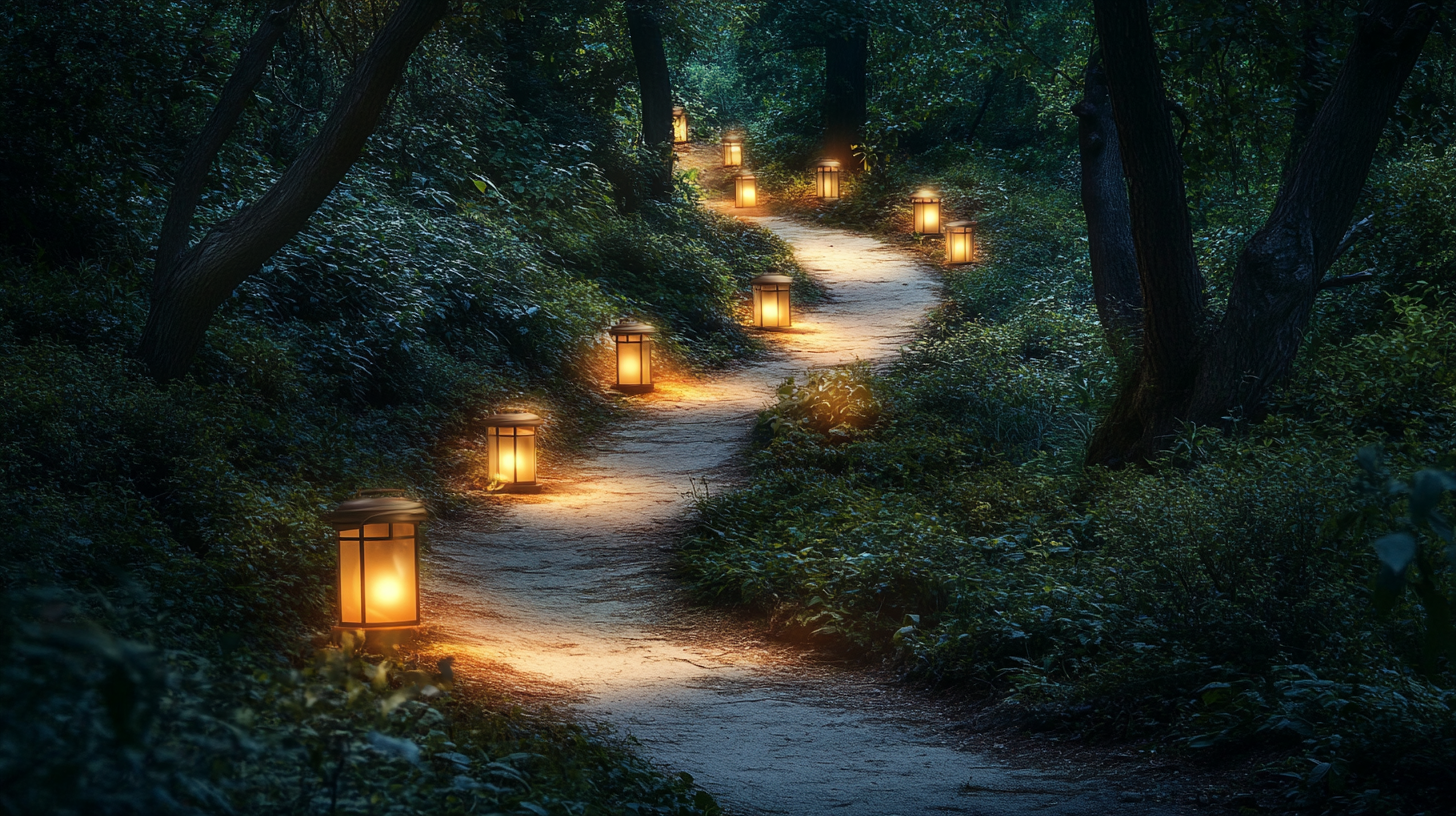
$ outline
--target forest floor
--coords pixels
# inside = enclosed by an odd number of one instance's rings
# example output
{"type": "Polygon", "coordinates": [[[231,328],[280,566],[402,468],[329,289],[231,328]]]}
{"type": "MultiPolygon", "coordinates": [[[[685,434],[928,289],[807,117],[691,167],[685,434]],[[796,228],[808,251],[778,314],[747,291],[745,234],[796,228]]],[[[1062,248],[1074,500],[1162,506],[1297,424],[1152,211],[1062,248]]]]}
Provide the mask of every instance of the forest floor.
{"type": "Polygon", "coordinates": [[[428,563],[430,586],[424,601],[432,625],[427,652],[454,655],[464,677],[488,676],[518,699],[567,708],[583,719],[604,722],[639,741],[644,754],[665,769],[689,771],[732,814],[881,816],[935,813],[1040,814],[1172,813],[1165,796],[1127,783],[1127,776],[1095,763],[974,741],[930,699],[865,666],[770,638],[763,626],[694,604],[670,575],[672,546],[691,519],[692,490],[730,488],[740,475],[753,421],[785,378],[816,368],[863,360],[879,366],[892,360],[937,299],[937,271],[907,253],[874,238],[752,211],[735,211],[712,189],[717,148],[700,145],[682,158],[710,190],[706,204],[771,230],[791,245],[801,266],[828,291],[825,301],[798,313],[794,330],[768,334],[768,355],[700,379],[659,382],[656,392],[631,400],[631,418],[566,471],[544,475],[541,495],[491,497],[479,510],[436,525],[428,563]]]}

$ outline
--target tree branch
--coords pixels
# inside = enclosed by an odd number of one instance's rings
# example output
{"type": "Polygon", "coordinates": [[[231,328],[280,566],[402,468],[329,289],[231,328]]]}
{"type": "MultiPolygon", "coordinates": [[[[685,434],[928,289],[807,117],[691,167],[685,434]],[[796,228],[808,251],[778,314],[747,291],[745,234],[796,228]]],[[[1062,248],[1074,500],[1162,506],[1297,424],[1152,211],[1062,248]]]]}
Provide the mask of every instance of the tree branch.
{"type": "Polygon", "coordinates": [[[179,258],[187,248],[190,226],[211,166],[223,144],[228,139],[266,69],[273,47],[283,34],[296,6],[287,0],[277,0],[245,47],[234,71],[225,84],[217,102],[203,128],[185,153],[169,197],[168,206],[159,235],[152,290],[166,284],[179,258]]]}
{"type": "Polygon", "coordinates": [[[1320,291],[1362,283],[1374,279],[1375,275],[1375,269],[1371,268],[1360,272],[1334,278],[1322,280],[1316,289],[1320,291]]]}

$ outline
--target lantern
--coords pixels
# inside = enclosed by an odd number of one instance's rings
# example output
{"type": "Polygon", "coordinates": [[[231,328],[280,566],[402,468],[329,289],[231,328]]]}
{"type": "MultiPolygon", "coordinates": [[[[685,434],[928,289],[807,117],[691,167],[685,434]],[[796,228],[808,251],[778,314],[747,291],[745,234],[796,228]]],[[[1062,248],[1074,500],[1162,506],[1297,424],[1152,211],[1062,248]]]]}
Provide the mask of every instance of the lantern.
{"type": "Polygon", "coordinates": [[[763,329],[774,330],[792,327],[791,292],[792,278],[784,275],[766,274],[751,279],[753,302],[753,325],[763,329]]]}
{"type": "Polygon", "coordinates": [[[631,394],[650,392],[654,390],[652,374],[652,335],[657,331],[653,326],[639,322],[624,320],[608,329],[615,342],[617,367],[615,390],[631,394]]]}
{"type": "Polygon", "coordinates": [[[911,196],[912,212],[912,229],[915,234],[926,235],[937,235],[941,233],[940,214],[940,206],[941,198],[937,193],[927,190],[919,190],[911,196]]]}
{"type": "Polygon", "coordinates": [[[735,176],[735,208],[747,208],[757,206],[756,175],[746,172],[741,172],[735,176]]]}
{"type": "Polygon", "coordinates": [[[721,139],[723,151],[723,167],[738,167],[742,166],[743,137],[740,133],[732,132],[725,132],[721,139]]]}
{"type": "Polygon", "coordinates": [[[674,144],[683,144],[689,142],[688,127],[688,118],[684,107],[680,105],[675,105],[672,109],[672,126],[673,140],[674,144]]]}
{"type": "Polygon", "coordinates": [[[543,423],[542,417],[522,411],[508,411],[487,417],[484,422],[487,438],[488,475],[496,493],[540,493],[540,487],[536,479],[536,444],[537,430],[543,423]]]}
{"type": "Polygon", "coordinates": [[[976,223],[972,221],[954,221],[945,225],[946,243],[946,260],[948,264],[967,264],[976,261],[977,248],[975,235],[976,223]]]}
{"type": "Polygon", "coordinates": [[[354,498],[344,501],[322,519],[337,530],[339,566],[338,571],[338,601],[335,631],[407,629],[419,626],[419,525],[428,519],[428,512],[422,504],[405,496],[403,490],[374,489],[360,491],[354,498]]]}
{"type": "Polygon", "coordinates": [[[840,181],[841,175],[840,162],[832,159],[822,159],[817,163],[815,172],[817,196],[822,199],[840,199],[840,181]]]}

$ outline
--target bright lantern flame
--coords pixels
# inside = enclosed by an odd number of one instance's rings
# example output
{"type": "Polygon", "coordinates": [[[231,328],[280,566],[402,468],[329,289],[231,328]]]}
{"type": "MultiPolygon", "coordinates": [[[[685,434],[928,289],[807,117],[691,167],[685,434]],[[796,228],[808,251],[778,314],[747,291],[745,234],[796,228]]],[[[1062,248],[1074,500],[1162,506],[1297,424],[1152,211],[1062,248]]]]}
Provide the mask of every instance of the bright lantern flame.
{"type": "Polygon", "coordinates": [[[776,323],[779,318],[776,298],[765,298],[762,307],[762,318],[764,323],[776,323]]]}
{"type": "Polygon", "coordinates": [[[619,370],[619,380],[625,382],[635,382],[640,376],[640,362],[635,356],[629,355],[623,355],[620,361],[619,370]]]}
{"type": "Polygon", "coordinates": [[[499,457],[499,467],[501,471],[500,481],[507,481],[511,480],[511,475],[514,474],[516,467],[515,457],[513,453],[507,452],[502,452],[499,457]]]}
{"type": "Polygon", "coordinates": [[[403,596],[403,588],[398,580],[391,578],[382,578],[375,581],[369,592],[369,599],[372,605],[391,605],[400,601],[403,596]]]}
{"type": "Polygon", "coordinates": [[[938,216],[938,207],[926,205],[923,218],[924,226],[924,231],[929,232],[933,231],[937,228],[938,216]]]}

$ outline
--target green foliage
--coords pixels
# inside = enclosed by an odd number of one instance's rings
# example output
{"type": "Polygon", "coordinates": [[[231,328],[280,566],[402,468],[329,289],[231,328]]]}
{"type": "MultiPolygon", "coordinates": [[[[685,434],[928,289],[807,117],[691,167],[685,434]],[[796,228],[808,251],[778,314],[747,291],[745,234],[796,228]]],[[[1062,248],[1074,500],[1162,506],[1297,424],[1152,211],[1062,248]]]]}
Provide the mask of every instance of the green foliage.
{"type": "MultiPolygon", "coordinates": [[[[1075,197],[1026,156],[994,154],[969,160],[950,151],[942,170],[927,156],[859,180],[856,198],[825,209],[824,217],[894,234],[904,230],[903,191],[933,177],[954,213],[977,212],[987,243],[983,262],[946,272],[948,301],[897,365],[863,383],[885,410],[877,424],[844,439],[795,430],[762,438],[749,487],[700,501],[701,524],[682,549],[684,571],[703,595],[764,611],[783,635],[835,643],[891,657],[910,675],[988,689],[1008,716],[1055,739],[1134,739],[1167,750],[1214,755],[1254,747],[1279,753],[1272,770],[1286,776],[1290,803],[1351,812],[1415,812],[1449,799],[1455,789],[1456,710],[1443,614],[1454,594],[1447,559],[1445,472],[1456,463],[1452,350],[1456,321],[1445,287],[1395,279],[1383,293],[1326,294],[1318,328],[1267,421],[1230,431],[1187,425],[1166,457],[1146,470],[1084,471],[1081,460],[1092,425],[1116,392],[1120,372],[1097,327],[1075,197]],[[1420,472],[1408,482],[1372,477],[1352,454],[1382,441],[1392,471],[1420,472]],[[1372,547],[1388,558],[1411,556],[1401,594],[1372,547]]],[[[1379,252],[1394,258],[1429,240],[1456,241],[1450,220],[1413,206],[1383,225],[1379,252]]],[[[1227,259],[1258,224],[1243,206],[1214,210],[1195,238],[1207,264],[1227,259]]],[[[792,384],[760,424],[798,429],[811,393],[792,384]]],[[[1372,197],[1431,160],[1417,155],[1372,177],[1372,197]]],[[[1448,173],[1449,158],[1428,171],[1448,173]]]]}

